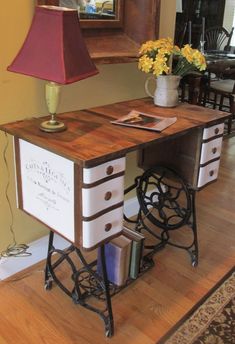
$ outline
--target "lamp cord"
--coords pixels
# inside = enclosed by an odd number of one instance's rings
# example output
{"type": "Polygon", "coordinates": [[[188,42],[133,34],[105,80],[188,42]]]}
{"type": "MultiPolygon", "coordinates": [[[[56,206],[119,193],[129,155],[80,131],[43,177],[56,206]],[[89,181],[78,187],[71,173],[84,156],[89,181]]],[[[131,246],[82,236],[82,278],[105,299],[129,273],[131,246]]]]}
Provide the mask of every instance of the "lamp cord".
{"type": "Polygon", "coordinates": [[[6,143],[3,152],[3,157],[7,173],[7,182],[5,190],[5,195],[8,205],[10,213],[10,223],[9,227],[11,234],[12,238],[12,242],[4,251],[0,252],[0,259],[4,257],[23,257],[30,256],[33,255],[29,252],[26,251],[29,247],[29,246],[25,244],[17,244],[14,229],[14,219],[13,212],[8,192],[9,191],[10,181],[10,173],[9,166],[7,161],[7,157],[6,155],[9,144],[8,136],[6,132],[5,133],[6,143]]]}

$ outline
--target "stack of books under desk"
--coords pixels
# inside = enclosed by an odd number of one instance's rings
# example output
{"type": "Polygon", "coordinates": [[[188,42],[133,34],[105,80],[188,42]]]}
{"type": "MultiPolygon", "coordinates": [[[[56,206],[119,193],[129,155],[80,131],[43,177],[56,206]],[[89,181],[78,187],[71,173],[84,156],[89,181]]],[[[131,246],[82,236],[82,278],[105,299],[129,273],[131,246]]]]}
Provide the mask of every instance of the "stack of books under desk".
{"type": "MultiPolygon", "coordinates": [[[[121,235],[111,240],[109,243],[105,244],[105,257],[106,261],[107,277],[112,286],[118,290],[114,290],[116,292],[124,287],[140,276],[144,272],[153,266],[153,262],[149,261],[147,268],[143,263],[143,259],[144,243],[145,238],[143,234],[131,229],[124,227],[121,235]]],[[[102,277],[102,272],[100,252],[98,249],[97,269],[97,273],[102,277]]],[[[113,289],[111,286],[111,290],[113,289]]]]}

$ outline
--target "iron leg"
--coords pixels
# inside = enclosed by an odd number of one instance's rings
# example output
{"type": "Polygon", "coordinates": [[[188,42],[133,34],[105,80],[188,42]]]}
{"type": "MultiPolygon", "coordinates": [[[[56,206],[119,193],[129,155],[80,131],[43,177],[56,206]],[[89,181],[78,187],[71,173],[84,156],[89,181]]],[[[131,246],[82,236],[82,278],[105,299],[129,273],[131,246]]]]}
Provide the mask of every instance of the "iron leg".
{"type": "Polygon", "coordinates": [[[193,248],[191,252],[190,251],[191,258],[191,262],[193,267],[196,267],[198,264],[198,257],[199,253],[198,246],[197,227],[196,214],[196,206],[195,202],[196,194],[195,190],[191,190],[192,206],[192,229],[194,237],[193,244],[193,248]]]}
{"type": "Polygon", "coordinates": [[[103,274],[104,290],[106,302],[108,316],[104,319],[105,323],[105,333],[107,337],[111,337],[114,333],[114,326],[112,308],[111,299],[109,287],[109,282],[107,276],[106,264],[105,255],[105,245],[102,245],[100,248],[101,257],[102,273],[103,274]]]}
{"type": "Polygon", "coordinates": [[[52,287],[52,283],[53,279],[50,272],[49,267],[49,254],[53,247],[54,232],[52,231],[51,230],[49,236],[48,249],[46,262],[45,273],[45,285],[44,285],[46,290],[50,290],[52,287]]]}

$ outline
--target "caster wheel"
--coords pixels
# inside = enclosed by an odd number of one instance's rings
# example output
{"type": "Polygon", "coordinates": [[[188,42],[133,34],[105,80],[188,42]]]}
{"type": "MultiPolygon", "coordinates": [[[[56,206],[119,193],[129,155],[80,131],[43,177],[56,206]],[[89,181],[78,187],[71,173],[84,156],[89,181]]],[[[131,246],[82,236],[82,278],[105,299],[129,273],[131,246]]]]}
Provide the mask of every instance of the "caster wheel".
{"type": "Polygon", "coordinates": [[[112,321],[111,322],[107,319],[106,318],[105,325],[105,333],[106,337],[112,337],[114,333],[114,325],[112,321]]]}
{"type": "Polygon", "coordinates": [[[74,304],[78,304],[79,303],[79,299],[76,291],[73,291],[72,294],[72,300],[74,304]]]}
{"type": "Polygon", "coordinates": [[[44,289],[47,290],[51,290],[52,288],[52,281],[49,280],[45,282],[44,289]]]}
{"type": "Polygon", "coordinates": [[[113,331],[110,329],[106,329],[105,334],[105,336],[109,338],[113,336],[113,331]]]}
{"type": "Polygon", "coordinates": [[[198,264],[198,253],[197,255],[195,250],[191,251],[189,251],[189,252],[191,259],[191,263],[192,267],[196,267],[198,264]]]}

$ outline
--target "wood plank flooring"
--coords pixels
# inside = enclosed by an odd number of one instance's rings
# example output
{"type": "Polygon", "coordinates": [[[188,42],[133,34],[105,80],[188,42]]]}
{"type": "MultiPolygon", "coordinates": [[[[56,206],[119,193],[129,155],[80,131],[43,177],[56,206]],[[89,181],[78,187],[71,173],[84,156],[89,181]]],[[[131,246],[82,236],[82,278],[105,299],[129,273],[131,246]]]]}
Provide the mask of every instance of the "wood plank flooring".
{"type": "Polygon", "coordinates": [[[39,264],[25,272],[17,275],[5,282],[0,283],[0,344],[91,344],[95,343],[130,344],[153,344],[185,314],[235,263],[235,137],[224,140],[223,151],[219,179],[216,183],[212,184],[197,194],[197,210],[200,256],[198,268],[192,268],[187,252],[169,246],[154,257],[156,266],[112,299],[115,324],[115,334],[110,340],[104,336],[103,321],[96,315],[76,305],[55,286],[51,291],[44,291],[44,277],[43,270],[44,264],[39,264]]]}

